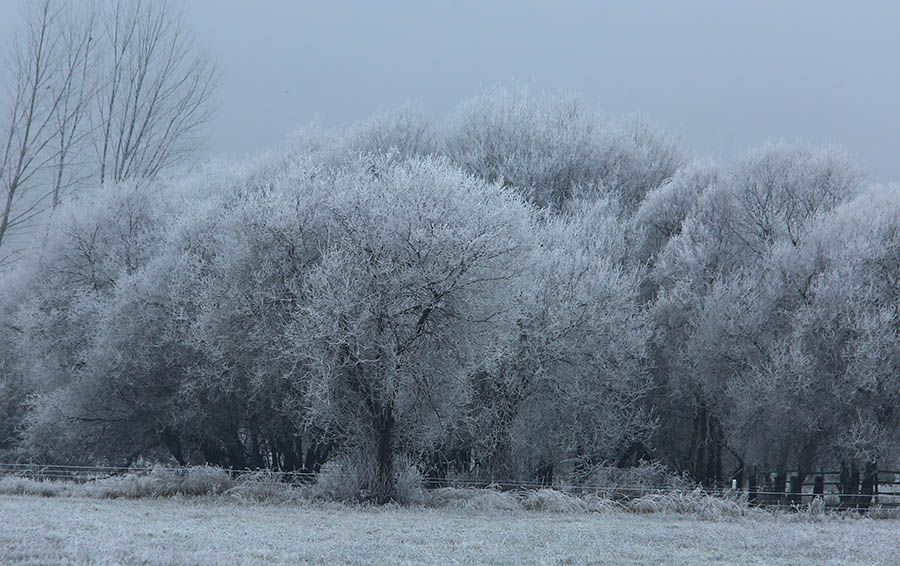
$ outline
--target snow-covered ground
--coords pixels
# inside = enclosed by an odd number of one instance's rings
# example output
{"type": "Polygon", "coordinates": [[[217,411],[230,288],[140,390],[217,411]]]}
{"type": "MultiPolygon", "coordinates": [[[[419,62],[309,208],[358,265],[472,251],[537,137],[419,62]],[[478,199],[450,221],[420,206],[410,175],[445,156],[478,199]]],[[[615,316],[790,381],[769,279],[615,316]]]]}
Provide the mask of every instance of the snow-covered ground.
{"type": "Polygon", "coordinates": [[[828,519],[819,522],[795,520],[788,517],[748,517],[734,520],[700,521],[685,516],[639,515],[613,511],[599,514],[567,514],[536,512],[483,512],[442,509],[400,508],[352,508],[335,504],[259,504],[225,498],[110,500],[0,496],[0,564],[111,564],[368,563],[387,564],[410,563],[449,564],[497,563],[762,564],[897,564],[900,541],[900,520],[828,519]]]}

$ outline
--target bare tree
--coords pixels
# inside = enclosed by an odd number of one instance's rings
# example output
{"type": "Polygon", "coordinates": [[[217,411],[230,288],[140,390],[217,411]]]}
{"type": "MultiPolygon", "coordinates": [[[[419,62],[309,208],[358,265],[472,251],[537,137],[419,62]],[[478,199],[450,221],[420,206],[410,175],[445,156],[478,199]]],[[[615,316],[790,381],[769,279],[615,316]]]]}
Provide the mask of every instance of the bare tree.
{"type": "MultiPolygon", "coordinates": [[[[103,4],[76,5],[49,0],[27,4],[25,29],[8,60],[8,94],[0,150],[0,247],[13,229],[20,229],[48,208],[58,206],[65,192],[90,180],[117,182],[155,177],[166,166],[177,163],[194,149],[201,130],[213,113],[212,98],[220,75],[211,60],[195,48],[180,11],[164,1],[120,0],[103,4]]],[[[0,253],[0,265],[11,260],[15,251],[0,253]]]]}
{"type": "Polygon", "coordinates": [[[58,32],[62,42],[55,88],[60,99],[54,114],[55,137],[52,185],[52,208],[58,207],[63,191],[84,182],[90,173],[85,171],[86,161],[83,154],[84,145],[91,133],[89,115],[91,102],[99,87],[92,65],[96,44],[94,37],[98,12],[95,5],[82,14],[68,11],[62,17],[58,32]]]}
{"type": "MultiPolygon", "coordinates": [[[[39,174],[52,159],[52,153],[47,154],[54,140],[54,119],[60,100],[60,92],[53,87],[61,40],[52,30],[59,16],[59,12],[50,0],[45,0],[39,4],[33,5],[27,15],[27,24],[8,61],[8,107],[3,126],[3,136],[0,147],[0,193],[2,200],[0,207],[0,245],[7,239],[11,230],[24,224],[40,212],[49,195],[49,191],[41,191],[37,182],[39,174]]],[[[11,259],[13,252],[0,253],[0,264],[11,259]]]]}
{"type": "Polygon", "coordinates": [[[152,178],[163,168],[181,159],[193,150],[198,132],[211,116],[213,108],[211,103],[219,75],[215,66],[209,58],[195,51],[193,42],[183,23],[181,13],[165,1],[138,2],[118,2],[102,16],[103,39],[106,44],[101,63],[104,75],[96,97],[97,109],[94,144],[99,167],[99,180],[119,182],[131,178],[152,178]]]}

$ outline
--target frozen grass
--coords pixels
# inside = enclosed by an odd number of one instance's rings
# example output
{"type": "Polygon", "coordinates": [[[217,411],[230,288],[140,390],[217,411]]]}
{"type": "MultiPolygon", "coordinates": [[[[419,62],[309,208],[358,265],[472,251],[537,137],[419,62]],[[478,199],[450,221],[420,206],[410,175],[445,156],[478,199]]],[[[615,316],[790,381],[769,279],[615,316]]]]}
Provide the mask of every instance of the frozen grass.
{"type": "Polygon", "coordinates": [[[689,492],[675,492],[646,495],[628,502],[626,506],[629,510],[640,513],[671,513],[692,515],[702,519],[711,520],[740,517],[759,511],[750,508],[742,498],[734,497],[733,498],[708,495],[699,490],[689,492]]]}
{"type": "Polygon", "coordinates": [[[103,500],[69,497],[0,496],[0,564],[244,564],[291,563],[354,564],[439,563],[572,564],[589,563],[699,564],[896,564],[900,533],[900,521],[832,518],[817,522],[795,521],[768,514],[722,521],[699,521],[687,515],[654,514],[645,516],[618,509],[600,513],[568,513],[409,507],[353,507],[323,503],[261,504],[220,497],[103,500]]]}
{"type": "MultiPolygon", "coordinates": [[[[528,511],[566,513],[600,513],[622,511],[640,514],[666,514],[687,515],[707,521],[729,520],[752,516],[783,515],[793,521],[818,521],[837,515],[858,518],[856,511],[827,512],[820,497],[803,507],[793,509],[755,508],[747,505],[746,497],[741,495],[709,495],[700,490],[675,490],[626,499],[609,492],[575,494],[553,489],[513,492],[500,490],[493,486],[486,488],[444,488],[423,491],[420,474],[413,467],[401,468],[398,474],[398,503],[409,506],[484,512],[493,511],[528,511]]],[[[41,481],[12,476],[0,478],[0,495],[25,495],[47,497],[75,497],[105,499],[147,499],[190,496],[225,496],[237,501],[276,503],[323,502],[366,503],[353,476],[325,471],[316,485],[292,486],[282,481],[281,473],[264,471],[242,474],[235,480],[224,470],[211,467],[176,469],[157,467],[146,473],[133,473],[80,483],[41,481]]],[[[900,519],[900,509],[872,507],[866,515],[872,519],[900,519]]]]}
{"type": "Polygon", "coordinates": [[[213,467],[199,466],[185,469],[176,469],[161,467],[154,468],[148,473],[132,473],[95,480],[84,483],[76,483],[52,481],[37,481],[29,478],[10,476],[0,478],[0,494],[13,495],[36,495],[44,497],[82,497],[102,499],[113,499],[117,498],[138,499],[180,496],[195,496],[226,495],[258,501],[273,501],[280,502],[296,500],[306,493],[280,481],[278,473],[260,472],[245,474],[234,480],[226,470],[213,467]]]}

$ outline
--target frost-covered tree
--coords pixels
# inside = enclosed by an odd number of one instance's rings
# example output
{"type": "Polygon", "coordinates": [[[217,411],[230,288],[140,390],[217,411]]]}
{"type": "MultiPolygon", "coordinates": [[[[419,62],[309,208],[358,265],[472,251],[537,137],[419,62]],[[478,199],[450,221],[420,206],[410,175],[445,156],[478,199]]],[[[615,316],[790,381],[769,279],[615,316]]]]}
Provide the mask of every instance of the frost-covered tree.
{"type": "Polygon", "coordinates": [[[314,126],[303,128],[291,136],[291,146],[294,151],[308,156],[314,162],[326,168],[344,168],[354,166],[362,156],[390,156],[397,161],[439,153],[434,130],[429,121],[418,108],[412,105],[405,105],[400,108],[342,130],[334,131],[325,131],[314,126]]]}
{"type": "Polygon", "coordinates": [[[282,174],[267,173],[231,199],[209,209],[202,220],[184,218],[168,252],[181,257],[176,276],[181,282],[177,291],[189,326],[188,341],[203,358],[193,367],[189,386],[184,391],[186,406],[194,407],[187,429],[209,462],[223,455],[229,465],[285,469],[316,468],[324,446],[315,423],[304,423],[303,392],[305,366],[298,363],[287,329],[303,297],[301,291],[309,269],[319,260],[324,234],[321,185],[311,181],[315,169],[298,168],[282,174]]]}
{"type": "Polygon", "coordinates": [[[298,360],[309,367],[307,401],[312,418],[323,420],[345,442],[353,443],[374,461],[377,475],[371,489],[376,499],[384,502],[394,496],[393,460],[404,451],[426,444],[462,408],[468,396],[466,374],[489,358],[516,315],[515,297],[532,224],[530,209],[511,192],[466,175],[439,161],[417,160],[394,165],[379,160],[328,181],[331,191],[323,206],[329,215],[330,226],[321,261],[312,268],[302,291],[308,299],[296,309],[292,334],[298,360]]]}
{"type": "Polygon", "coordinates": [[[758,459],[774,458],[808,472],[815,462],[866,464],[872,462],[895,463],[899,451],[894,432],[900,424],[895,410],[900,392],[897,376],[900,371],[900,347],[897,304],[900,276],[898,228],[900,209],[896,187],[872,187],[821,220],[801,247],[784,249],[773,259],[769,275],[761,280],[775,307],[767,318],[768,332],[773,339],[760,359],[731,384],[738,423],[749,454],[758,459]]]}
{"type": "MultiPolygon", "coordinates": [[[[102,327],[100,319],[109,302],[114,299],[119,281],[134,274],[153,257],[160,240],[159,230],[168,211],[154,196],[133,186],[107,189],[88,195],[71,205],[54,217],[44,249],[34,262],[23,266],[14,280],[19,287],[16,307],[11,318],[18,331],[14,339],[18,366],[31,390],[37,394],[33,403],[32,417],[45,424],[49,418],[74,440],[79,441],[75,428],[66,428],[69,417],[81,423],[90,422],[75,411],[67,412],[70,406],[63,407],[65,391],[82,383],[81,372],[91,368],[87,360],[96,334],[102,327]]],[[[44,444],[59,439],[64,446],[63,435],[38,433],[35,425],[26,440],[44,444]]],[[[79,457],[72,450],[66,449],[66,459],[79,457]]],[[[87,451],[80,457],[89,459],[87,451]]]]}
{"type": "Polygon", "coordinates": [[[752,281],[764,271],[774,249],[780,246],[798,247],[821,216],[859,192],[863,178],[844,156],[829,150],[805,150],[783,145],[767,146],[748,155],[702,194],[698,203],[682,223],[678,235],[669,240],[655,261],[653,279],[659,290],[655,304],[657,381],[668,384],[674,403],[693,407],[693,422],[685,422],[674,409],[663,411],[675,420],[663,429],[689,431],[688,456],[672,455],[688,465],[697,480],[723,479],[722,454],[727,446],[730,406],[724,393],[730,380],[744,365],[753,363],[754,347],[761,341],[778,335],[774,319],[769,328],[755,318],[765,309],[748,301],[757,285],[752,281]]]}
{"type": "MultiPolygon", "coordinates": [[[[66,85],[67,75],[76,75],[81,69],[86,45],[70,45],[59,6],[48,0],[30,5],[25,14],[26,23],[5,63],[4,89],[0,109],[0,266],[12,259],[12,252],[7,252],[9,236],[24,227],[40,213],[55,194],[54,188],[43,173],[62,156],[57,143],[58,122],[68,118],[63,108],[69,101],[66,85]]],[[[61,128],[68,134],[68,127],[61,128]]]]}
{"type": "Polygon", "coordinates": [[[705,162],[685,163],[673,145],[636,122],[606,123],[572,99],[537,96],[515,90],[494,90],[464,106],[444,128],[435,129],[410,107],[341,132],[305,131],[285,151],[238,166],[214,162],[189,175],[161,175],[80,192],[59,202],[41,233],[40,249],[0,276],[0,450],[5,456],[49,462],[126,463],[138,457],[232,467],[316,470],[328,458],[349,457],[360,485],[381,502],[394,496],[395,462],[403,459],[434,475],[454,469],[484,479],[577,479],[594,464],[626,466],[644,457],[656,457],[706,483],[720,481],[755,462],[781,471],[842,463],[846,468],[896,463],[898,416],[898,191],[894,186],[863,189],[864,176],[839,152],[769,144],[722,171],[705,162]]]}
{"type": "Polygon", "coordinates": [[[646,366],[646,346],[651,332],[637,301],[638,275],[623,268],[617,260],[624,246],[614,207],[594,202],[587,210],[550,221],[541,231],[538,244],[528,259],[529,282],[522,296],[523,309],[506,354],[474,376],[477,394],[475,408],[475,450],[484,473],[550,480],[554,473],[571,473],[573,464],[581,466],[619,460],[635,443],[645,442],[654,422],[641,403],[650,386],[646,366]]]}
{"type": "Polygon", "coordinates": [[[632,218],[630,227],[633,250],[631,252],[633,259],[641,264],[648,263],[652,265],[656,257],[673,237],[678,236],[686,219],[690,217],[700,202],[702,195],[712,189],[719,181],[720,174],[714,166],[707,162],[692,162],[682,167],[666,182],[649,192],[632,218]]]}
{"type": "Polygon", "coordinates": [[[634,211],[647,192],[660,185],[671,176],[683,160],[673,143],[652,132],[645,124],[635,119],[618,124],[607,124],[576,98],[532,94],[526,87],[495,88],[463,105],[444,129],[444,151],[454,163],[492,182],[498,181],[517,188],[539,207],[559,208],[575,194],[595,192],[618,198],[628,211],[634,211]]]}

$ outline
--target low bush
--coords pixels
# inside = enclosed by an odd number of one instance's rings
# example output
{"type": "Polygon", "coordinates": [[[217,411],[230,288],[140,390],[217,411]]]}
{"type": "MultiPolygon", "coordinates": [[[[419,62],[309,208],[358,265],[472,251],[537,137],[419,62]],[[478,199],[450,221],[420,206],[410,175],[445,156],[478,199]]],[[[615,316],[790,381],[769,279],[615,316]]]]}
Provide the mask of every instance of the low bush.
{"type": "Polygon", "coordinates": [[[523,508],[520,498],[513,493],[501,491],[492,487],[484,488],[459,488],[448,487],[432,490],[427,493],[423,504],[429,507],[484,511],[494,511],[499,510],[506,511],[519,510],[523,508]]]}
{"type": "MultiPolygon", "coordinates": [[[[314,497],[336,501],[365,502],[371,499],[372,487],[376,484],[377,476],[375,465],[365,457],[354,453],[345,453],[327,462],[322,466],[312,491],[314,497]]],[[[417,505],[425,502],[425,495],[422,475],[415,464],[404,459],[398,459],[394,463],[395,492],[394,502],[404,505],[417,505]]]]}
{"type": "Polygon", "coordinates": [[[216,495],[226,492],[234,486],[234,482],[229,472],[220,468],[209,466],[188,467],[187,472],[180,476],[180,483],[177,488],[177,493],[181,495],[216,495]]]}
{"type": "Polygon", "coordinates": [[[612,498],[619,499],[633,499],[662,490],[667,491],[690,491],[696,486],[685,476],[675,473],[659,462],[653,462],[641,461],[636,467],[622,468],[606,465],[593,466],[576,478],[579,484],[587,488],[594,489],[612,498]]]}
{"type": "Polygon", "coordinates": [[[228,472],[222,469],[208,466],[191,467],[183,470],[157,466],[146,472],[133,472],[122,475],[96,480],[83,485],[82,490],[86,496],[101,498],[131,498],[162,497],[178,495],[194,496],[222,494],[234,485],[228,472]]]}
{"type": "Polygon", "coordinates": [[[425,499],[425,491],[423,486],[424,480],[422,474],[418,468],[414,463],[401,461],[395,464],[396,486],[396,501],[403,505],[420,505],[424,503],[425,499]]]}
{"type": "Polygon", "coordinates": [[[238,499],[248,499],[253,501],[264,502],[284,503],[302,500],[308,496],[310,490],[309,486],[296,487],[284,482],[282,474],[275,472],[260,471],[240,475],[226,494],[238,499]]]}
{"type": "Polygon", "coordinates": [[[690,492],[682,492],[678,491],[646,495],[630,501],[626,505],[626,509],[639,513],[668,513],[693,515],[703,519],[735,518],[747,515],[750,509],[743,497],[730,497],[709,495],[698,488],[690,492]]]}
{"type": "MultiPolygon", "coordinates": [[[[451,487],[423,490],[421,474],[414,465],[397,465],[397,504],[481,512],[504,511],[529,511],[559,513],[594,513],[627,512],[643,514],[670,514],[689,515],[705,520],[727,520],[750,517],[762,517],[788,521],[854,520],[861,518],[898,520],[900,510],[875,506],[863,512],[855,510],[828,511],[822,499],[817,497],[808,505],[787,509],[770,509],[750,507],[743,494],[713,495],[699,489],[656,493],[622,501],[595,492],[571,493],[556,489],[542,489],[524,492],[503,491],[494,485],[483,488],[459,488],[451,487]]],[[[90,481],[82,484],[57,481],[39,481],[24,477],[10,476],[0,478],[0,495],[56,497],[125,498],[133,499],[178,496],[206,496],[225,495],[238,500],[274,503],[296,503],[317,499],[324,505],[367,501],[361,477],[352,473],[354,462],[348,458],[341,458],[324,465],[316,485],[296,487],[284,482],[281,474],[274,472],[247,472],[233,479],[227,470],[208,467],[177,469],[156,467],[146,472],[137,472],[90,481]]]]}
{"type": "Polygon", "coordinates": [[[374,465],[363,458],[353,453],[344,453],[322,465],[312,491],[313,496],[317,498],[338,501],[363,501],[369,499],[370,487],[375,484],[376,473],[374,465]]]}
{"type": "Polygon", "coordinates": [[[0,478],[0,494],[7,495],[28,495],[46,497],[52,497],[64,495],[68,486],[61,483],[49,481],[38,481],[27,478],[12,476],[0,478]]]}
{"type": "Polygon", "coordinates": [[[555,512],[562,513],[584,512],[588,510],[586,503],[583,499],[559,490],[549,489],[541,489],[536,491],[528,492],[522,500],[522,505],[526,510],[555,512]]]}

